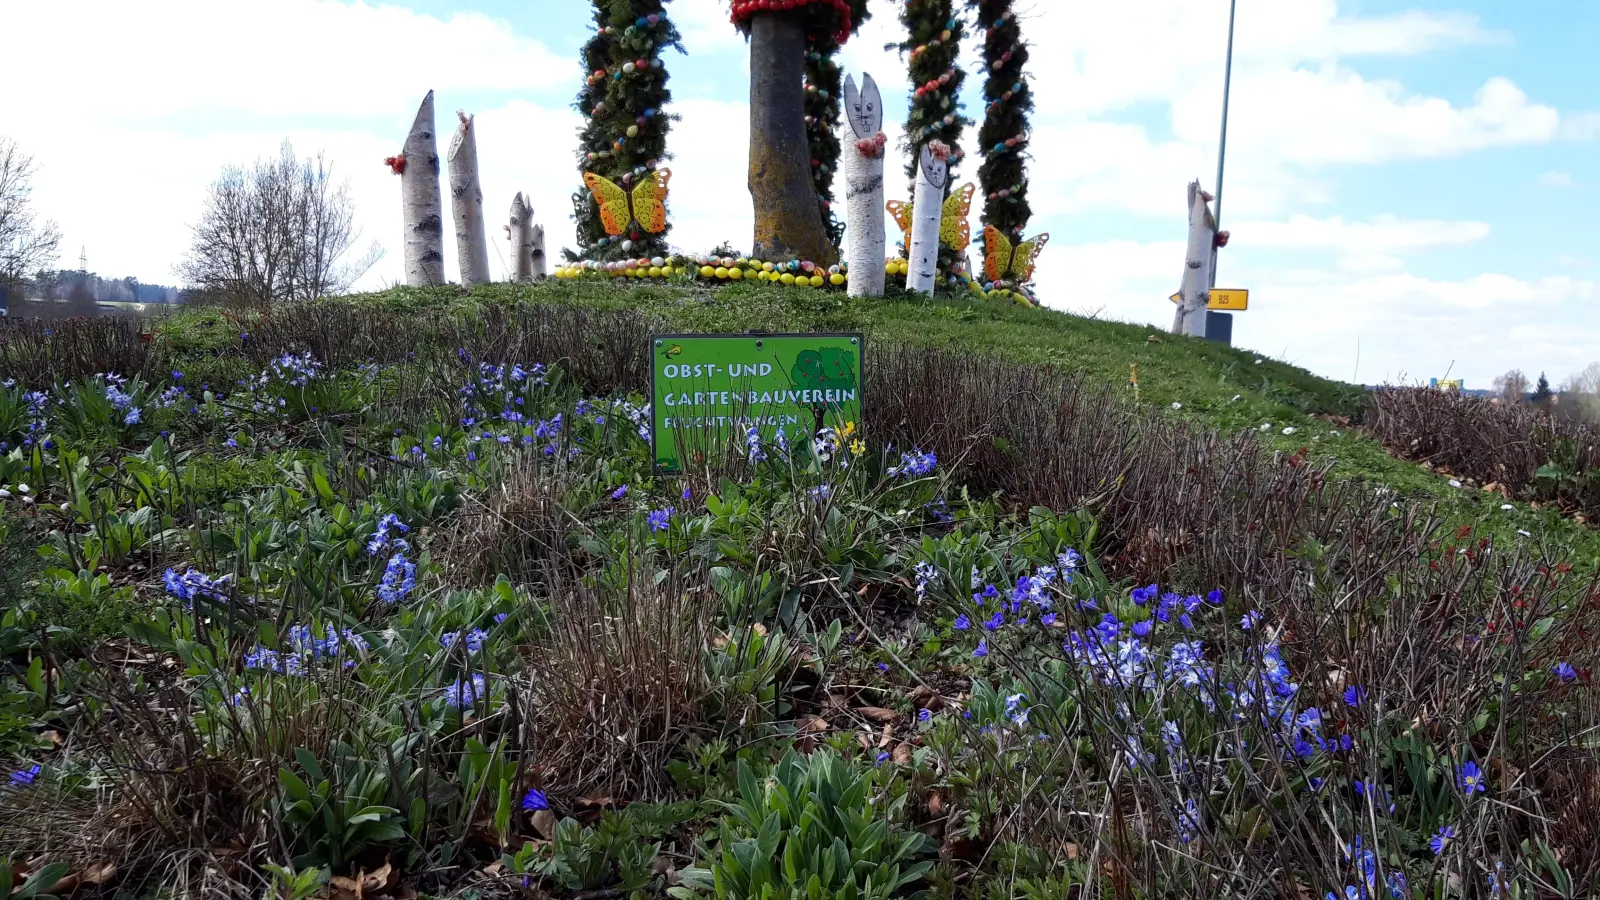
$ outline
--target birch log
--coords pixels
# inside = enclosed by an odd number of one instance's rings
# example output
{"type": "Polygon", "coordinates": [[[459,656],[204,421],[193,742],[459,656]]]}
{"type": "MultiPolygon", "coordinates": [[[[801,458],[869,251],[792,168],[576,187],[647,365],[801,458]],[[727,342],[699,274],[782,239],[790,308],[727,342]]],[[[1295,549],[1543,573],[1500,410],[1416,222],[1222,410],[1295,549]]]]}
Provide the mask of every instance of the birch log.
{"type": "Polygon", "coordinates": [[[1215,223],[1207,206],[1210,196],[1202,190],[1196,180],[1188,185],[1189,211],[1189,226],[1185,268],[1181,285],[1179,306],[1175,314],[1173,333],[1204,337],[1210,281],[1209,271],[1214,243],[1215,223]]]}
{"type": "Polygon", "coordinates": [[[406,277],[408,286],[431,286],[445,283],[442,244],[442,208],[435,127],[434,96],[431,89],[422,101],[404,145],[402,183],[403,219],[406,277]]]}
{"type": "Polygon", "coordinates": [[[458,111],[459,125],[452,140],[448,156],[452,211],[456,236],[461,286],[467,288],[492,281],[489,269],[475,138],[474,118],[458,111]]]}
{"type": "Polygon", "coordinates": [[[929,295],[933,294],[940,241],[940,228],[945,186],[948,175],[948,150],[940,141],[931,141],[921,151],[913,198],[912,223],[908,261],[907,290],[929,295]]]}
{"type": "MultiPolygon", "coordinates": [[[[529,266],[529,275],[532,280],[543,280],[546,276],[545,233],[541,224],[531,224],[529,230],[530,238],[528,246],[529,266]]],[[[532,214],[530,209],[530,219],[532,214]]]]}
{"type": "Polygon", "coordinates": [[[528,283],[535,279],[534,248],[538,243],[538,276],[543,277],[543,229],[533,224],[533,212],[520,192],[515,197],[511,207],[509,224],[506,229],[511,246],[512,266],[511,280],[516,283],[528,283]]]}
{"type": "Polygon", "coordinates": [[[884,152],[886,137],[882,130],[882,106],[879,91],[870,74],[864,74],[861,88],[858,92],[853,76],[847,76],[844,88],[846,128],[841,143],[844,175],[846,179],[848,291],[849,297],[878,297],[883,295],[885,284],[886,239],[884,219],[884,152]]]}

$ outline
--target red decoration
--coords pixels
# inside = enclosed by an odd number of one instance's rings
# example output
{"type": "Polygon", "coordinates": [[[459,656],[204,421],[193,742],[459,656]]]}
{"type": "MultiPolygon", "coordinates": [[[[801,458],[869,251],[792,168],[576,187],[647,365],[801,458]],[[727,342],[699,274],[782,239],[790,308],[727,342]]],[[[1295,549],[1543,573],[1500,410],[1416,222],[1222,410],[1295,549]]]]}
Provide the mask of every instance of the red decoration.
{"type": "Polygon", "coordinates": [[[870,158],[879,158],[883,155],[887,139],[885,133],[881,131],[870,138],[858,140],[855,145],[862,154],[870,158]]]}
{"type": "Polygon", "coordinates": [[[815,3],[830,6],[839,14],[840,25],[833,36],[835,43],[841,46],[846,43],[851,32],[852,21],[848,0],[732,0],[731,21],[737,25],[744,25],[752,14],[763,11],[774,10],[788,10],[815,3]]]}
{"type": "Polygon", "coordinates": [[[405,169],[406,159],[403,154],[385,158],[384,163],[390,167],[393,174],[402,175],[405,169]]]}
{"type": "Polygon", "coordinates": [[[1216,233],[1215,238],[1215,246],[1218,248],[1226,247],[1230,238],[1230,232],[1226,231],[1221,231],[1216,233]]]}

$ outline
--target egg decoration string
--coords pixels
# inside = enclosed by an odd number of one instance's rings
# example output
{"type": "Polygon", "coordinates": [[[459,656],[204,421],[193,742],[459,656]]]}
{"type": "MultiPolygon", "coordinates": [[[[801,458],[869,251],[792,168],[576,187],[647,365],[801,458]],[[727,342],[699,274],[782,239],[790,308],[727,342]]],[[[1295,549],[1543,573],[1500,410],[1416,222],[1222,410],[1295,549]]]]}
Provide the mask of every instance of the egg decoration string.
{"type": "Polygon", "coordinates": [[[577,252],[567,254],[573,258],[610,259],[665,253],[670,226],[663,222],[660,230],[647,230],[630,223],[620,234],[606,228],[605,205],[589,184],[592,174],[631,194],[645,183],[660,180],[657,172],[666,156],[667,136],[676,117],[665,112],[670,102],[669,75],[661,55],[667,48],[683,49],[677,28],[666,12],[664,0],[594,0],[593,23],[595,31],[582,49],[582,61],[588,74],[574,104],[585,118],[579,137],[578,165],[586,184],[572,195],[577,235],[577,252]]]}

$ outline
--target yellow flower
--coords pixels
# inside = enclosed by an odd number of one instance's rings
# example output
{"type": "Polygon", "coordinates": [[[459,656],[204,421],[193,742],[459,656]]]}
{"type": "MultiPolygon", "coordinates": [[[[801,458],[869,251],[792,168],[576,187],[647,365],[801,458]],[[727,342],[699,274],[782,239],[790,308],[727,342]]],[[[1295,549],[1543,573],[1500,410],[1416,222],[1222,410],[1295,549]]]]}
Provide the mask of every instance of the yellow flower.
{"type": "Polygon", "coordinates": [[[860,439],[856,439],[850,443],[850,450],[853,455],[858,457],[864,454],[867,448],[864,442],[860,439]]]}
{"type": "Polygon", "coordinates": [[[855,423],[852,421],[847,421],[840,432],[841,436],[845,438],[849,438],[855,434],[855,423]]]}

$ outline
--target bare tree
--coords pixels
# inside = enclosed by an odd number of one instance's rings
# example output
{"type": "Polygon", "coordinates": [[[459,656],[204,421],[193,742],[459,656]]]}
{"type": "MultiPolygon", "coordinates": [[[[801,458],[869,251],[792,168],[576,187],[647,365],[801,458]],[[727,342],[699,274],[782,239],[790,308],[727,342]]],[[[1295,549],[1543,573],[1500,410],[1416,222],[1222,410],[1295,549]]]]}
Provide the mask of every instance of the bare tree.
{"type": "Polygon", "coordinates": [[[1594,362],[1578,373],[1568,378],[1560,388],[1563,406],[1571,405],[1569,413],[1590,422],[1600,422],[1600,362],[1594,362]]]}
{"type": "Polygon", "coordinates": [[[191,251],[176,270],[198,295],[229,303],[262,306],[278,302],[311,299],[345,291],[384,255],[376,241],[359,257],[348,256],[360,234],[354,223],[354,205],[347,181],[335,182],[320,152],[316,158],[298,159],[290,142],[285,140],[277,157],[257,161],[248,169],[230,165],[211,187],[199,223],[193,226],[191,251]]]}
{"type": "Polygon", "coordinates": [[[1529,380],[1521,370],[1513,369],[1496,378],[1492,384],[1497,397],[1504,403],[1509,404],[1518,404],[1524,402],[1528,392],[1529,380]]]}
{"type": "Polygon", "coordinates": [[[28,279],[48,267],[56,258],[61,237],[59,229],[54,221],[37,222],[32,206],[33,178],[37,171],[33,158],[21,152],[15,142],[0,134],[0,287],[16,290],[28,279]]]}

